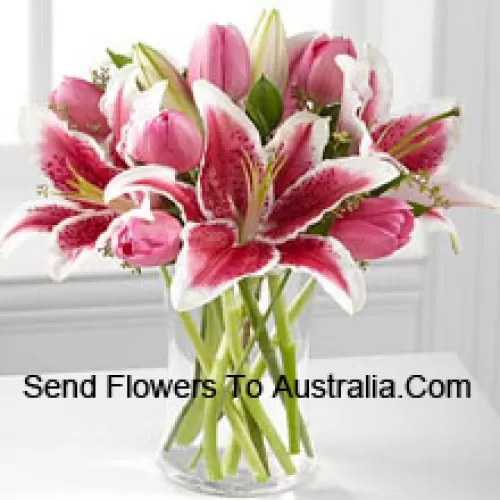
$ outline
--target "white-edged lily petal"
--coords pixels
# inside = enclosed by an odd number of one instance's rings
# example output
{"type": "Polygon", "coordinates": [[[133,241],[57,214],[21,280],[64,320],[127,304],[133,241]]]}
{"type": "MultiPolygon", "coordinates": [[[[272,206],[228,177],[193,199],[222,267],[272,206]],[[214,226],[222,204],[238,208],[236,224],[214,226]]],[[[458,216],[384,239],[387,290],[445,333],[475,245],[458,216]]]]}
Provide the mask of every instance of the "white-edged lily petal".
{"type": "Polygon", "coordinates": [[[302,235],[295,239],[289,241],[278,247],[281,255],[280,265],[308,273],[315,277],[327,293],[349,314],[353,314],[361,310],[366,300],[366,291],[365,282],[362,272],[345,247],[338,241],[331,237],[324,237],[309,235],[302,235]]]}
{"type": "Polygon", "coordinates": [[[443,232],[449,235],[451,243],[454,253],[458,254],[461,247],[461,243],[456,226],[452,220],[444,214],[443,210],[433,209],[424,214],[418,219],[421,223],[424,229],[430,233],[443,232]]]}
{"type": "Polygon", "coordinates": [[[165,197],[172,201],[180,210],[185,221],[191,221],[196,222],[202,220],[202,216],[198,204],[195,187],[175,180],[175,171],[164,166],[148,166],[132,168],[115,177],[107,186],[104,195],[105,202],[108,203],[112,200],[135,192],[150,193],[154,193],[165,197]]]}
{"type": "Polygon", "coordinates": [[[279,252],[272,246],[259,241],[252,241],[244,245],[237,244],[238,232],[236,227],[228,221],[212,221],[207,223],[195,224],[188,223],[184,228],[182,234],[183,246],[177,260],[171,290],[171,297],[174,308],[180,311],[194,309],[212,300],[244,277],[263,275],[274,268],[277,264],[279,259],[279,252]]]}
{"type": "Polygon", "coordinates": [[[375,156],[369,157],[350,157],[323,161],[314,169],[308,172],[286,190],[273,206],[267,220],[263,222],[260,233],[260,237],[269,242],[282,243],[295,237],[309,226],[319,221],[328,212],[332,210],[348,197],[366,192],[376,188],[390,181],[399,176],[399,171],[394,165],[375,156]]]}
{"type": "Polygon", "coordinates": [[[52,239],[49,249],[49,263],[50,275],[52,279],[59,282],[65,280],[71,272],[82,265],[91,255],[97,249],[97,243],[100,239],[101,235],[105,232],[117,214],[114,211],[109,210],[105,211],[89,211],[65,220],[56,226],[52,232],[52,239]]]}
{"type": "Polygon", "coordinates": [[[322,161],[324,149],[329,139],[330,129],[329,130],[330,117],[321,117],[306,111],[301,111],[290,116],[278,129],[274,137],[266,147],[268,154],[274,157],[280,166],[279,172],[274,182],[276,198],[300,177],[313,168],[322,161]]]}
{"type": "Polygon", "coordinates": [[[20,205],[11,216],[7,218],[0,229],[0,257],[7,257],[16,248],[26,240],[37,233],[50,233],[54,227],[67,218],[72,217],[83,212],[77,205],[63,200],[37,200],[27,202],[20,205]]]}
{"type": "Polygon", "coordinates": [[[133,64],[128,64],[114,73],[107,84],[105,92],[102,97],[100,103],[101,112],[106,116],[109,125],[115,135],[119,139],[121,129],[129,119],[132,112],[135,100],[141,95],[137,87],[136,80],[140,73],[139,68],[133,64]]]}
{"type": "Polygon", "coordinates": [[[230,98],[216,87],[205,80],[198,80],[193,83],[193,94],[200,111],[205,126],[205,153],[197,186],[200,206],[206,218],[218,218],[232,220],[236,210],[242,217],[247,213],[249,199],[246,173],[251,169],[260,170],[262,175],[267,161],[267,156],[261,145],[259,132],[240,107],[235,105],[230,98]]]}

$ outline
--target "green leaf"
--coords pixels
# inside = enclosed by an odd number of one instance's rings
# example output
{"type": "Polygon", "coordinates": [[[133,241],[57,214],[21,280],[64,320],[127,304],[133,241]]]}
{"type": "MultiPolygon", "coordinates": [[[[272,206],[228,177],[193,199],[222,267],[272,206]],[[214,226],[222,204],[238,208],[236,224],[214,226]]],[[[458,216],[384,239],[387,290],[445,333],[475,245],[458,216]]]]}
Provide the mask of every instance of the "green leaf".
{"type": "Polygon", "coordinates": [[[203,424],[205,398],[199,394],[193,401],[192,405],[182,421],[176,439],[176,443],[181,446],[189,446],[196,439],[200,432],[203,424]]]}
{"type": "Polygon", "coordinates": [[[132,62],[132,58],[126,55],[120,54],[115,52],[110,49],[106,49],[106,51],[111,60],[115,66],[119,69],[123,67],[132,62]]]}
{"type": "Polygon", "coordinates": [[[320,221],[310,226],[307,230],[307,234],[326,236],[329,234],[331,227],[334,221],[333,213],[327,213],[320,221]]]}
{"type": "Polygon", "coordinates": [[[333,134],[336,130],[341,107],[340,103],[335,103],[333,104],[322,108],[320,112],[320,116],[325,117],[331,117],[330,124],[330,133],[333,134]]]}
{"type": "Polygon", "coordinates": [[[323,156],[324,159],[332,159],[344,157],[348,156],[349,149],[351,144],[351,137],[347,133],[343,132],[344,133],[335,133],[331,134],[331,138],[324,149],[323,156]]]}
{"type": "Polygon", "coordinates": [[[265,76],[261,76],[251,89],[246,102],[246,113],[258,129],[262,139],[265,140],[280,122],[283,114],[283,104],[280,92],[265,76]]]}
{"type": "Polygon", "coordinates": [[[429,211],[432,208],[415,202],[408,202],[412,209],[413,214],[415,217],[419,217],[423,215],[429,211]]]}

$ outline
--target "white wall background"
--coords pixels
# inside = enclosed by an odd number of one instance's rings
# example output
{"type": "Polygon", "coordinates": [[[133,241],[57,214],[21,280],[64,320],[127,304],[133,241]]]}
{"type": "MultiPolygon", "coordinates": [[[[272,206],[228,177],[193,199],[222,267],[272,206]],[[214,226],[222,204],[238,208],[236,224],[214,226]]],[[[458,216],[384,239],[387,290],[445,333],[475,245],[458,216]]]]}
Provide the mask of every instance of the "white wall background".
{"type": "MultiPolygon", "coordinates": [[[[2,108],[6,110],[0,123],[0,161],[5,168],[0,169],[0,220],[17,201],[32,197],[37,176],[28,166],[15,139],[14,121],[17,108],[26,101],[43,102],[49,89],[63,74],[84,74],[92,61],[99,60],[101,48],[108,45],[118,49],[140,37],[167,48],[178,60],[186,53],[195,34],[208,21],[233,22],[249,30],[259,6],[274,4],[282,7],[289,31],[317,29],[352,35],[358,43],[365,38],[381,46],[393,66],[396,82],[396,106],[427,100],[432,94],[457,96],[464,104],[465,114],[463,139],[451,167],[462,176],[500,193],[500,169],[497,165],[495,147],[500,128],[496,117],[500,102],[497,91],[500,86],[500,35],[496,28],[500,22],[500,2],[493,0],[391,0],[314,0],[314,10],[305,0],[270,2],[187,1],[176,3],[175,12],[162,0],[135,1],[79,2],[20,0],[18,11],[9,7],[3,15],[16,30],[0,33],[2,46],[12,46],[12,35],[18,40],[15,51],[4,51],[6,60],[24,76],[0,79],[2,108]],[[130,14],[121,14],[117,24],[116,9],[130,14]],[[185,18],[190,30],[177,20],[185,18]]],[[[355,319],[346,318],[326,297],[318,297],[312,343],[312,355],[336,356],[440,350],[457,351],[500,409],[500,220],[489,213],[456,213],[464,249],[460,258],[452,256],[446,238],[437,238],[426,247],[422,240],[400,257],[374,267],[368,272],[369,302],[364,312],[355,319]]],[[[157,365],[165,363],[167,339],[160,281],[154,275],[132,276],[105,263],[92,263],[87,270],[68,282],[57,286],[43,277],[44,243],[38,239],[7,263],[0,263],[0,373],[11,373],[157,365]]]]}

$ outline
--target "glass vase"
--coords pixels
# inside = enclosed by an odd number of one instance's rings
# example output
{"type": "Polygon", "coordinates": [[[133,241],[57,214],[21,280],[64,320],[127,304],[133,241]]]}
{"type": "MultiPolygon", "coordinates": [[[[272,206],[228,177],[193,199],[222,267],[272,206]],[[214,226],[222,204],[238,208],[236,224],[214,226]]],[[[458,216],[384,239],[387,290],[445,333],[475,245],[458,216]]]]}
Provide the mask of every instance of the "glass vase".
{"type": "Polygon", "coordinates": [[[168,293],[170,278],[167,269],[161,269],[167,286],[166,300],[169,326],[168,378],[178,385],[176,394],[168,399],[166,431],[159,463],[168,479],[190,490],[230,497],[248,497],[269,495],[289,490],[305,482],[312,474],[316,461],[305,412],[307,400],[296,395],[304,383],[309,356],[308,339],[311,298],[314,292],[314,280],[302,282],[288,271],[281,274],[275,273],[256,278],[247,278],[198,309],[179,313],[171,308],[168,293]]]}

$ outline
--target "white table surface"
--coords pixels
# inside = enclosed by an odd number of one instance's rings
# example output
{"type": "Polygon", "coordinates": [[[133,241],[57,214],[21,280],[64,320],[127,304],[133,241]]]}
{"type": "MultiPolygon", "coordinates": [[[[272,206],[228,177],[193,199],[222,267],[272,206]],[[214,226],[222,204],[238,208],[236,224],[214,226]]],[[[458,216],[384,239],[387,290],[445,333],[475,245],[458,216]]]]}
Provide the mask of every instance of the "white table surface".
{"type": "MultiPolygon", "coordinates": [[[[308,413],[314,440],[321,458],[321,465],[315,479],[307,486],[293,494],[282,495],[283,499],[373,500],[500,500],[500,420],[481,394],[480,389],[474,384],[471,399],[440,400],[424,399],[367,400],[339,399],[311,400],[308,413]]],[[[163,432],[163,416],[169,400],[130,400],[124,399],[69,400],[25,399],[23,377],[12,376],[0,379],[0,500],[153,500],[202,498],[167,483],[154,465],[154,455],[163,432]]],[[[435,354],[315,361],[311,363],[311,377],[323,378],[333,372],[337,378],[358,378],[368,374],[393,378],[403,383],[409,375],[416,374],[441,378],[466,378],[470,376],[454,355],[435,354]]],[[[134,376],[161,377],[164,370],[132,370],[134,376]]]]}

